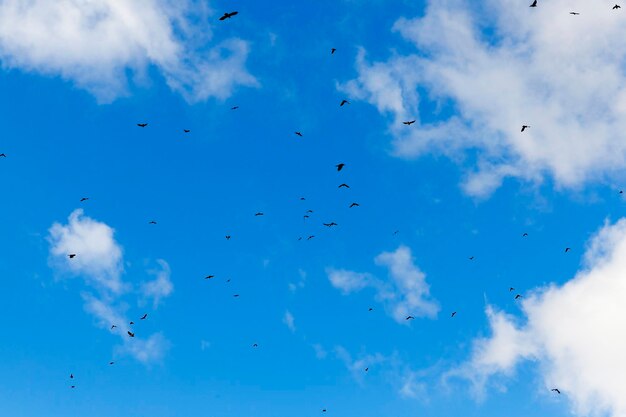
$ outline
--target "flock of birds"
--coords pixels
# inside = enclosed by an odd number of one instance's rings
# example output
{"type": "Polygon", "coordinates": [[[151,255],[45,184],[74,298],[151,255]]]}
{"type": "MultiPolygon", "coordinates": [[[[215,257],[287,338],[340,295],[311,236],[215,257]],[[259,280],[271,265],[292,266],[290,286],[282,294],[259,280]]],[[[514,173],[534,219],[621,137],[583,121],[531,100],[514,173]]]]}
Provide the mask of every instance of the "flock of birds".
{"type": "MultiPolygon", "coordinates": [[[[224,13],[218,20],[223,21],[233,18],[239,13],[236,11],[224,13]]],[[[69,377],[71,382],[70,387],[72,389],[76,388],[75,377],[71,372],[69,377]]],[[[339,173],[346,167],[346,163],[339,163],[334,166],[339,173]]],[[[338,226],[337,222],[332,221],[327,223],[321,223],[326,227],[330,228],[338,226]]],[[[407,126],[412,126],[417,120],[408,120],[401,122],[407,126]]],[[[66,256],[71,260],[81,255],[78,253],[70,253],[66,256]]],[[[304,220],[308,219],[314,210],[307,210],[303,217],[304,220]]],[[[127,329],[126,333],[129,338],[135,338],[135,332],[127,329]]],[[[341,107],[351,104],[348,100],[342,99],[339,105],[341,107]]],[[[532,126],[523,124],[521,128],[522,134],[532,126]]],[[[349,190],[349,185],[345,183],[341,183],[338,187],[340,189],[344,188],[349,190]]],[[[361,206],[356,202],[352,202],[349,206],[350,209],[361,206]]],[[[137,123],[137,127],[144,128],[148,127],[148,123],[137,123]]],[[[146,312],[138,319],[143,321],[149,317],[146,312]]],[[[560,388],[552,388],[551,391],[557,394],[561,394],[560,388]]],[[[523,297],[520,293],[515,293],[514,300],[518,300],[523,297]]],[[[529,7],[538,7],[538,0],[534,0],[529,7]]],[[[264,212],[255,212],[254,217],[264,216],[264,212]]],[[[302,137],[305,135],[300,131],[294,131],[295,135],[302,137]]],[[[413,320],[416,318],[412,315],[407,315],[405,320],[413,320]]],[[[116,324],[111,324],[110,330],[113,331],[119,326],[116,324]]],[[[611,9],[617,10],[622,7],[616,3],[611,9]]],[[[151,225],[158,224],[154,219],[147,222],[151,225]]],[[[204,279],[213,279],[216,275],[207,275],[204,279]]],[[[81,203],[89,200],[88,196],[80,199],[81,203]]],[[[191,133],[191,129],[182,129],[185,134],[191,133]]],[[[335,54],[337,50],[336,48],[331,48],[331,55],[335,54]]],[[[310,234],[305,240],[310,240],[316,237],[310,234]]],[[[572,251],[571,247],[565,247],[565,253],[572,251]]],[[[453,318],[458,314],[455,310],[449,317],[453,318]]],[[[0,153],[0,158],[5,158],[8,156],[4,153],[0,153]]],[[[228,233],[225,237],[229,241],[232,236],[228,233]]],[[[240,106],[233,106],[230,110],[237,110],[240,106]]],[[[516,288],[510,287],[509,292],[513,293],[516,288]]],[[[253,343],[252,347],[257,349],[258,343],[253,343]]],[[[528,233],[521,234],[523,238],[528,237],[528,233]]],[[[475,256],[469,256],[470,261],[475,260],[475,256]]],[[[581,14],[573,11],[569,14],[576,15],[581,14]]],[[[108,365],[114,365],[115,361],[110,361],[108,365]]],[[[132,320],[128,325],[132,326],[135,324],[132,320]]],[[[368,372],[370,368],[366,367],[363,371],[368,372]]],[[[237,298],[240,294],[234,294],[233,297],[237,298]]],[[[328,409],[324,408],[321,411],[325,413],[328,409]]],[[[373,307],[369,307],[368,311],[373,311],[373,307]]],[[[304,238],[299,236],[298,241],[304,238]]],[[[399,231],[394,231],[394,236],[399,231]]],[[[300,200],[306,200],[302,196],[300,200]]],[[[623,194],[621,190],[618,193],[623,194]]]]}

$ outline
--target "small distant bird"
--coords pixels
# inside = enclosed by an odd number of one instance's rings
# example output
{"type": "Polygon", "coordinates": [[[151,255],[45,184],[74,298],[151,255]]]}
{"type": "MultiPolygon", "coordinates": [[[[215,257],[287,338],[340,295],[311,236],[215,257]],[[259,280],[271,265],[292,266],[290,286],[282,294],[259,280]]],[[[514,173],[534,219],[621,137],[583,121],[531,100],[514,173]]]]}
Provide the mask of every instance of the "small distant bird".
{"type": "Polygon", "coordinates": [[[255,343],[251,346],[254,347],[258,347],[258,345],[259,344],[255,343]]]}
{"type": "Polygon", "coordinates": [[[190,133],[190,130],[188,129],[183,129],[183,132],[186,133],[190,133]]]}
{"type": "Polygon", "coordinates": [[[475,258],[474,256],[471,256],[467,259],[472,260],[476,259],[475,258]]]}
{"type": "Polygon", "coordinates": [[[537,7],[537,0],[534,0],[530,6],[528,7],[537,7]]]}
{"type": "Polygon", "coordinates": [[[231,235],[227,235],[225,236],[226,240],[230,240],[231,239],[231,235]]]}
{"type": "Polygon", "coordinates": [[[455,312],[452,312],[451,317],[452,318],[457,314],[456,310],[455,312]]]}
{"type": "Polygon", "coordinates": [[[313,235],[311,235],[307,237],[307,240],[310,240],[314,238],[316,236],[313,235]]]}
{"type": "Polygon", "coordinates": [[[331,48],[331,55],[333,55],[336,51],[338,49],[334,48],[331,48]]]}
{"type": "Polygon", "coordinates": [[[262,212],[258,212],[253,216],[262,216],[265,214],[262,212]]]}
{"type": "Polygon", "coordinates": [[[75,385],[71,385],[70,388],[73,389],[75,388],[75,385]]]}
{"type": "Polygon", "coordinates": [[[365,372],[368,372],[369,368],[367,366],[365,369],[365,372]]]}
{"type": "Polygon", "coordinates": [[[297,131],[296,130],[295,134],[301,137],[303,137],[303,134],[301,132],[297,131]]]}
{"type": "Polygon", "coordinates": [[[204,278],[206,279],[210,279],[214,278],[214,275],[209,275],[204,278]]]}
{"type": "Polygon", "coordinates": [[[112,330],[113,329],[118,327],[116,325],[112,325],[110,329],[112,330]]]}
{"type": "Polygon", "coordinates": [[[556,388],[551,389],[552,392],[556,392],[557,394],[561,394],[560,390],[556,388]]]}
{"type": "Polygon", "coordinates": [[[410,315],[406,317],[405,320],[408,320],[415,319],[415,317],[410,315]]]}
{"type": "Polygon", "coordinates": [[[241,295],[238,294],[234,294],[233,297],[237,298],[241,295]]]}
{"type": "Polygon", "coordinates": [[[131,337],[135,337],[135,334],[129,331],[127,331],[128,335],[131,337]]]}
{"type": "Polygon", "coordinates": [[[523,297],[521,296],[523,295],[518,294],[517,294],[514,299],[516,300],[523,297]]]}
{"type": "Polygon", "coordinates": [[[361,206],[357,203],[352,203],[349,207],[350,208],[357,207],[361,206]]]}
{"type": "Polygon", "coordinates": [[[90,198],[84,197],[80,199],[80,202],[83,202],[89,200],[89,199],[90,198]]]}
{"type": "Polygon", "coordinates": [[[227,283],[231,282],[231,280],[229,277],[226,281],[227,283]]]}
{"type": "Polygon", "coordinates": [[[570,15],[580,15],[580,13],[576,12],[569,12],[570,15]]]}
{"type": "Polygon", "coordinates": [[[218,19],[221,21],[225,21],[223,20],[229,19],[238,14],[238,12],[236,11],[228,13],[223,13],[225,14],[218,19]]]}
{"type": "Polygon", "coordinates": [[[322,412],[326,412],[327,410],[326,409],[322,409],[322,412]]]}
{"type": "Polygon", "coordinates": [[[156,225],[157,223],[157,222],[153,220],[149,222],[149,224],[156,225]]]}
{"type": "Polygon", "coordinates": [[[528,233],[523,233],[522,237],[527,237],[528,235],[528,233]]]}
{"type": "Polygon", "coordinates": [[[528,125],[522,125],[521,132],[523,132],[531,126],[528,125]]]}
{"type": "Polygon", "coordinates": [[[0,157],[6,157],[6,154],[4,153],[0,153],[0,157]]]}
{"type": "Polygon", "coordinates": [[[403,124],[409,126],[415,123],[416,121],[417,120],[412,120],[410,121],[404,121],[403,124]]]}
{"type": "Polygon", "coordinates": [[[393,232],[393,235],[397,235],[399,232],[399,230],[397,230],[393,232]]]}
{"type": "Polygon", "coordinates": [[[71,260],[72,259],[77,256],[75,255],[77,254],[71,253],[73,254],[69,254],[68,256],[71,260]]]}
{"type": "Polygon", "coordinates": [[[338,224],[334,222],[330,222],[332,223],[323,223],[323,225],[327,227],[338,226],[338,224]]]}
{"type": "Polygon", "coordinates": [[[314,211],[310,209],[309,209],[305,212],[308,213],[313,213],[314,211]]]}
{"type": "Polygon", "coordinates": [[[235,106],[231,107],[231,110],[236,110],[240,107],[238,106],[235,106]]]}
{"type": "Polygon", "coordinates": [[[147,123],[138,123],[137,126],[143,128],[144,128],[149,124],[147,123]]]}
{"type": "Polygon", "coordinates": [[[623,194],[624,193],[622,189],[621,191],[620,189],[619,194],[623,194]]]}
{"type": "Polygon", "coordinates": [[[70,379],[73,379],[74,378],[73,374],[70,374],[70,379]]]}
{"type": "Polygon", "coordinates": [[[300,197],[300,201],[304,201],[307,199],[304,197],[300,197]]]}
{"type": "Polygon", "coordinates": [[[343,99],[340,104],[340,107],[346,105],[344,104],[349,104],[351,103],[347,100],[343,99]]]}
{"type": "Polygon", "coordinates": [[[350,188],[350,186],[346,185],[348,184],[343,183],[339,185],[338,188],[350,188]]]}
{"type": "Polygon", "coordinates": [[[115,362],[111,361],[110,363],[109,361],[109,365],[114,365],[115,362]]]}
{"type": "Polygon", "coordinates": [[[616,4],[611,8],[614,10],[620,9],[621,7],[620,5],[616,4]]]}
{"type": "Polygon", "coordinates": [[[571,252],[571,248],[567,247],[565,249],[565,253],[569,252],[570,250],[571,252]]]}
{"type": "Polygon", "coordinates": [[[140,319],[141,320],[145,320],[147,317],[148,316],[147,313],[143,315],[140,319]]]}
{"type": "Polygon", "coordinates": [[[373,311],[373,309],[371,306],[369,309],[368,307],[368,311],[373,311]]]}
{"type": "Polygon", "coordinates": [[[304,215],[303,218],[305,221],[308,217],[309,218],[311,217],[308,215],[304,215]]]}
{"type": "Polygon", "coordinates": [[[341,171],[344,168],[345,164],[344,163],[340,163],[336,165],[337,171],[341,171]]]}
{"type": "Polygon", "coordinates": [[[132,321],[129,322],[130,325],[134,325],[135,323],[132,321]]]}
{"type": "Polygon", "coordinates": [[[511,292],[515,290],[515,288],[514,287],[510,287],[509,290],[509,292],[511,292]]]}

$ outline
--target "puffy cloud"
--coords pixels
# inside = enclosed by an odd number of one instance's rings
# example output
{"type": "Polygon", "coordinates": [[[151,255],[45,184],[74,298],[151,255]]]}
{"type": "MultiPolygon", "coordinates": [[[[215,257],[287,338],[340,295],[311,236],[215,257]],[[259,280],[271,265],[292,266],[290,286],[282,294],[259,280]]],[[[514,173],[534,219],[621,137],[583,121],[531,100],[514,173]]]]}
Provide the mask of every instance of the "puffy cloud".
{"type": "Polygon", "coordinates": [[[617,417],[626,416],[626,400],[623,393],[626,388],[626,363],[623,359],[623,353],[626,349],[626,333],[620,330],[626,328],[626,307],[623,301],[626,295],[626,218],[614,224],[604,226],[590,242],[585,257],[586,266],[562,286],[553,285],[536,289],[521,302],[523,320],[517,320],[512,316],[488,307],[487,312],[492,333],[490,337],[476,339],[470,360],[452,373],[471,379],[479,393],[496,376],[511,376],[522,361],[531,361],[536,364],[545,384],[546,391],[557,386],[570,402],[575,413],[579,415],[606,414],[617,417]]]}
{"type": "Polygon", "coordinates": [[[513,0],[488,0],[481,5],[458,0],[430,1],[424,16],[416,19],[398,19],[393,29],[416,47],[416,53],[404,56],[396,53],[384,62],[369,62],[362,50],[357,59],[358,78],[339,86],[353,97],[366,100],[389,117],[394,155],[410,158],[433,152],[443,154],[462,162],[467,168],[467,177],[463,185],[467,193],[477,196],[486,196],[499,186],[505,177],[515,177],[539,183],[547,172],[561,187],[575,187],[590,181],[623,174],[626,160],[626,73],[625,69],[626,45],[614,41],[626,37],[626,29],[619,14],[611,10],[610,4],[602,5],[582,0],[554,0],[534,9],[513,0]],[[420,114],[419,110],[427,100],[434,104],[436,114],[420,114]],[[401,122],[408,119],[417,119],[415,125],[405,126],[401,122]],[[568,10],[578,10],[582,15],[573,19],[568,10]],[[532,126],[525,133],[520,132],[521,124],[532,126]]]}
{"type": "Polygon", "coordinates": [[[369,273],[362,273],[341,269],[328,268],[327,273],[331,284],[346,294],[368,288],[376,289],[377,299],[386,303],[390,307],[392,318],[401,323],[405,323],[408,315],[435,318],[439,310],[439,306],[431,297],[425,274],[415,265],[410,248],[401,245],[395,252],[383,252],[375,258],[375,264],[388,268],[390,280],[384,281],[369,273]]]}
{"type": "Polygon", "coordinates": [[[204,100],[209,97],[226,98],[237,85],[254,86],[257,81],[245,70],[245,63],[249,50],[246,42],[235,38],[207,47],[212,35],[210,27],[198,27],[195,21],[205,22],[212,13],[202,2],[159,0],[138,0],[127,2],[112,0],[8,0],[0,3],[0,58],[5,66],[51,75],[58,75],[93,93],[100,101],[107,102],[127,93],[129,69],[137,77],[141,77],[150,66],[157,68],[172,88],[180,92],[190,101],[204,100]],[[191,5],[198,16],[190,17],[191,5]]]}
{"type": "Polygon", "coordinates": [[[295,325],[295,321],[294,317],[291,312],[287,311],[286,311],[283,317],[283,323],[288,327],[291,332],[295,332],[296,328],[295,325]]]}
{"type": "MultiPolygon", "coordinates": [[[[85,216],[81,208],[71,213],[66,224],[54,223],[49,231],[51,265],[60,272],[78,276],[84,280],[86,289],[82,294],[85,305],[85,310],[96,318],[98,327],[112,331],[119,335],[122,343],[117,349],[118,353],[129,354],[144,363],[160,360],[163,356],[169,345],[166,339],[158,333],[147,336],[138,335],[133,338],[128,338],[127,331],[133,331],[129,324],[123,297],[132,292],[132,286],[122,280],[123,262],[122,249],[114,237],[114,230],[106,224],[85,216]],[[68,253],[75,253],[76,257],[69,259],[68,253]],[[116,329],[109,329],[114,324],[116,329]]],[[[173,286],[169,279],[170,271],[166,261],[159,260],[162,270],[157,272],[157,279],[143,284],[141,288],[141,296],[153,299],[155,308],[159,300],[172,292],[173,286]]]]}

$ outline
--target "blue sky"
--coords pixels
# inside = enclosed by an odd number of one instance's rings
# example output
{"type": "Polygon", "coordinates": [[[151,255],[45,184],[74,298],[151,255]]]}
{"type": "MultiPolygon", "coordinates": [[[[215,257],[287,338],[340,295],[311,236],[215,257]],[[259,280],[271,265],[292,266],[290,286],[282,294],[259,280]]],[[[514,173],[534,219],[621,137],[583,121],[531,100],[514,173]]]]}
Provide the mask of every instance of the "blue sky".
{"type": "Polygon", "coordinates": [[[488,0],[471,9],[465,2],[380,1],[220,2],[148,0],[122,5],[113,1],[38,0],[20,9],[16,0],[0,4],[0,110],[3,132],[0,142],[2,187],[0,261],[3,342],[0,346],[0,401],[4,416],[287,416],[300,415],[423,416],[625,415],[622,393],[626,385],[624,321],[626,230],[623,199],[626,108],[626,46],[613,41],[626,35],[622,11],[581,1],[552,0],[533,10],[524,2],[488,0]],[[217,17],[235,9],[240,14],[221,23],[217,17]]]}

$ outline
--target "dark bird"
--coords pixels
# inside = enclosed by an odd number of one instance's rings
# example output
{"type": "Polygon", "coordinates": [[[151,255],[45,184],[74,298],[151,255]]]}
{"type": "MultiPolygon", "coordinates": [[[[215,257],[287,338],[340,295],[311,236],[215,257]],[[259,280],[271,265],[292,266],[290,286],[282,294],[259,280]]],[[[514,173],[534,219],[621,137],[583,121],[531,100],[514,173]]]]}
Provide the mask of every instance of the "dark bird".
{"type": "Polygon", "coordinates": [[[350,208],[357,207],[361,206],[357,203],[352,203],[349,207],[350,208]]]}
{"type": "Polygon", "coordinates": [[[138,123],[137,126],[143,128],[144,128],[149,124],[147,123],[138,123]]]}
{"type": "Polygon", "coordinates": [[[340,107],[346,105],[344,104],[349,104],[351,103],[347,100],[343,99],[340,104],[340,107]]]}
{"type": "Polygon", "coordinates": [[[365,369],[365,372],[368,372],[369,368],[367,366],[365,369]]]}
{"type": "Polygon", "coordinates": [[[204,278],[206,279],[210,279],[214,278],[214,275],[209,275],[204,278]]]}
{"type": "Polygon", "coordinates": [[[322,412],[326,412],[327,410],[326,409],[322,409],[322,412]]]}
{"type": "Polygon", "coordinates": [[[190,130],[188,129],[183,129],[183,132],[186,133],[190,133],[190,130]]]}
{"type": "Polygon", "coordinates": [[[76,254],[70,254],[67,256],[71,259],[72,259],[77,256],[76,255],[76,254]]]}
{"type": "Polygon", "coordinates": [[[373,308],[369,307],[371,308],[368,308],[368,311],[373,311],[373,308]]]}
{"type": "Polygon", "coordinates": [[[255,343],[251,346],[254,347],[258,347],[258,345],[259,344],[255,343]]]}
{"type": "Polygon", "coordinates": [[[528,125],[523,125],[521,129],[521,132],[524,132],[527,128],[531,127],[528,125]]]}
{"type": "Polygon", "coordinates": [[[313,213],[314,211],[310,209],[309,209],[305,212],[308,213],[313,213]]]}
{"type": "Polygon", "coordinates": [[[147,313],[143,315],[140,319],[141,320],[145,320],[147,317],[148,316],[147,313]]]}
{"type": "Polygon", "coordinates": [[[344,163],[340,163],[336,165],[337,171],[341,171],[344,168],[345,164],[344,163]]]}
{"type": "Polygon", "coordinates": [[[111,361],[110,363],[109,361],[109,365],[114,365],[115,362],[111,361]]]}
{"type": "Polygon", "coordinates": [[[240,107],[238,106],[235,106],[231,107],[231,110],[236,110],[240,107]]]}
{"type": "Polygon", "coordinates": [[[509,290],[509,292],[511,292],[515,290],[515,288],[514,287],[510,287],[509,290]]]}
{"type": "Polygon", "coordinates": [[[237,298],[241,295],[238,294],[234,294],[233,297],[237,298]]]}
{"type": "Polygon", "coordinates": [[[227,235],[225,236],[226,240],[230,240],[231,239],[231,235],[227,235]]]}
{"type": "Polygon", "coordinates": [[[296,131],[295,134],[301,137],[303,137],[302,133],[298,131],[296,131]]]}
{"type": "Polygon", "coordinates": [[[530,6],[531,7],[537,7],[537,0],[534,0],[530,6]]]}
{"type": "Polygon", "coordinates": [[[225,14],[218,19],[221,21],[225,21],[223,20],[229,19],[238,14],[238,12],[236,11],[228,13],[223,13],[225,14]]]}
{"type": "Polygon", "coordinates": [[[569,252],[570,250],[571,252],[571,248],[567,247],[565,249],[565,253],[569,252]]]}
{"type": "Polygon", "coordinates": [[[132,321],[129,322],[130,325],[134,325],[135,323],[132,321]]]}
{"type": "Polygon", "coordinates": [[[0,157],[6,157],[6,154],[4,153],[0,153],[0,157]]]}
{"type": "Polygon", "coordinates": [[[408,320],[415,319],[415,317],[410,315],[406,317],[405,320],[408,320]]]}
{"type": "Polygon", "coordinates": [[[316,236],[313,235],[311,235],[307,237],[307,240],[310,240],[314,238],[316,236]]]}
{"type": "Polygon", "coordinates": [[[523,295],[518,294],[517,294],[514,299],[516,300],[523,297],[521,296],[523,295]]]}
{"type": "Polygon", "coordinates": [[[89,200],[89,198],[84,197],[80,199],[80,202],[83,202],[89,200]]]}
{"type": "Polygon", "coordinates": [[[305,201],[306,199],[307,198],[301,197],[300,196],[300,201],[305,201]]]}
{"type": "Polygon", "coordinates": [[[580,13],[576,12],[569,12],[570,15],[580,15],[580,13]]]}
{"type": "Polygon", "coordinates": [[[621,7],[620,5],[616,4],[611,8],[614,10],[620,9],[621,7]]]}
{"type": "Polygon", "coordinates": [[[265,214],[262,212],[258,212],[253,216],[262,216],[265,214]]]}
{"type": "Polygon", "coordinates": [[[332,223],[323,223],[323,225],[327,227],[338,226],[338,224],[334,222],[330,222],[332,223]]]}
{"type": "Polygon", "coordinates": [[[131,337],[135,337],[135,334],[129,331],[127,331],[128,335],[131,337]]]}
{"type": "Polygon", "coordinates": [[[73,379],[74,378],[73,374],[70,374],[70,379],[73,379]]]}
{"type": "Polygon", "coordinates": [[[307,220],[305,219],[310,218],[310,216],[308,215],[304,215],[303,218],[303,219],[307,220]]]}
{"type": "Polygon", "coordinates": [[[409,126],[415,123],[416,121],[417,120],[412,120],[410,121],[404,121],[403,124],[409,126]]]}
{"type": "Polygon", "coordinates": [[[475,258],[476,257],[472,256],[467,259],[471,260],[474,260],[475,258]]]}
{"type": "Polygon", "coordinates": [[[339,185],[338,188],[350,188],[350,186],[346,185],[348,184],[343,183],[339,185]]]}
{"type": "Polygon", "coordinates": [[[522,237],[527,237],[528,235],[528,233],[523,233],[522,237]]]}
{"type": "Polygon", "coordinates": [[[149,224],[156,225],[157,223],[157,222],[153,220],[149,222],[149,224]]]}
{"type": "Polygon", "coordinates": [[[75,385],[71,385],[70,388],[73,389],[75,388],[75,385]]]}
{"type": "Polygon", "coordinates": [[[623,194],[623,190],[621,190],[620,189],[619,194],[623,194]]]}
{"type": "Polygon", "coordinates": [[[110,329],[112,330],[113,329],[118,327],[116,325],[112,325],[110,329]]]}
{"type": "Polygon", "coordinates": [[[457,314],[456,310],[455,312],[452,312],[451,317],[452,318],[457,314]]]}
{"type": "Polygon", "coordinates": [[[331,55],[333,55],[336,51],[338,49],[334,48],[331,48],[331,55]]]}
{"type": "Polygon", "coordinates": [[[393,235],[397,235],[399,232],[399,230],[397,230],[393,232],[393,235]]]}
{"type": "Polygon", "coordinates": [[[552,392],[556,392],[557,394],[561,394],[560,390],[556,388],[551,389],[552,392]]]}

